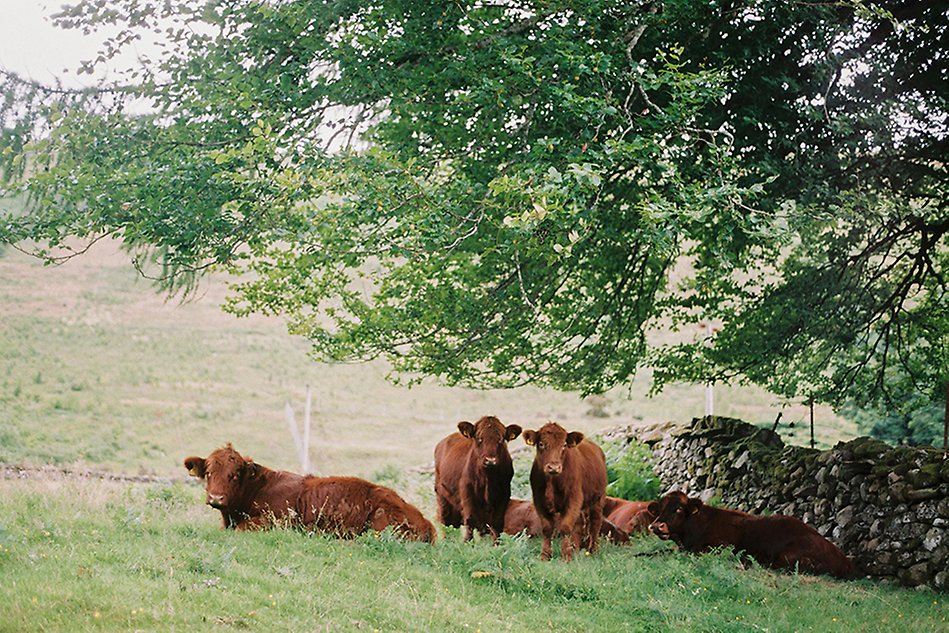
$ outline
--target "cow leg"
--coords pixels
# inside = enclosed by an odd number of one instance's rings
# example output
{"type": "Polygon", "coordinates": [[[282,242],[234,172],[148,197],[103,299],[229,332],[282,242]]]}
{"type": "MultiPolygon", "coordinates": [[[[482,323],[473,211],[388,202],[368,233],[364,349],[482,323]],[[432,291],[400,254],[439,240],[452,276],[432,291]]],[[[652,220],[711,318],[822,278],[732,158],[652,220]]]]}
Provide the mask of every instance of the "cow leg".
{"type": "Polygon", "coordinates": [[[576,533],[576,525],[572,523],[563,520],[562,515],[557,523],[557,531],[561,537],[561,556],[564,561],[568,561],[572,560],[573,550],[575,543],[576,533]]]}
{"type": "Polygon", "coordinates": [[[493,541],[496,545],[498,537],[504,530],[504,522],[506,511],[506,506],[499,510],[495,510],[488,526],[487,526],[490,530],[493,541]]]}
{"type": "Polygon", "coordinates": [[[574,542],[574,535],[572,531],[570,532],[563,532],[561,542],[561,556],[564,561],[571,561],[572,559],[574,542]]]}
{"type": "Polygon", "coordinates": [[[545,561],[550,561],[552,554],[552,541],[553,529],[554,527],[552,522],[542,518],[542,526],[543,542],[541,552],[541,559],[545,561]]]}
{"type": "Polygon", "coordinates": [[[273,522],[270,516],[266,515],[260,515],[248,518],[241,520],[235,525],[235,529],[239,531],[256,530],[264,529],[272,526],[273,522]]]}
{"type": "Polygon", "coordinates": [[[469,516],[464,519],[464,542],[468,542],[472,539],[475,532],[478,524],[473,517],[469,516]]]}
{"type": "Polygon", "coordinates": [[[456,511],[452,503],[446,498],[439,496],[437,500],[437,520],[444,525],[459,528],[462,524],[462,518],[460,513],[456,511]]]}
{"type": "Polygon", "coordinates": [[[587,541],[586,546],[588,551],[592,554],[596,553],[598,548],[598,540],[603,519],[602,507],[596,505],[590,510],[589,521],[585,522],[587,529],[587,541]]]}

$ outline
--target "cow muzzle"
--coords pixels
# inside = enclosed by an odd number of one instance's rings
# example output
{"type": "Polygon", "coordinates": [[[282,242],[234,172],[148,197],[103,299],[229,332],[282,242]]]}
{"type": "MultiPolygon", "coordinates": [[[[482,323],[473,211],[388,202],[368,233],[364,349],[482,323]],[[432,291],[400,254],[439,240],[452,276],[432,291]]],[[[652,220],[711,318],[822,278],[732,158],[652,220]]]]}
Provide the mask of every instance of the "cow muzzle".
{"type": "Polygon", "coordinates": [[[558,463],[549,463],[545,465],[544,470],[547,475],[555,476],[561,474],[562,470],[562,464],[558,463]]]}
{"type": "Polygon", "coordinates": [[[670,533],[667,525],[665,524],[653,523],[649,525],[649,529],[658,537],[664,540],[668,540],[670,537],[670,533]]]}
{"type": "Polygon", "coordinates": [[[497,465],[498,461],[497,457],[484,457],[482,461],[485,467],[493,467],[497,465]]]}
{"type": "Polygon", "coordinates": [[[225,499],[223,495],[207,494],[207,504],[214,508],[220,508],[224,507],[225,503],[225,499]]]}

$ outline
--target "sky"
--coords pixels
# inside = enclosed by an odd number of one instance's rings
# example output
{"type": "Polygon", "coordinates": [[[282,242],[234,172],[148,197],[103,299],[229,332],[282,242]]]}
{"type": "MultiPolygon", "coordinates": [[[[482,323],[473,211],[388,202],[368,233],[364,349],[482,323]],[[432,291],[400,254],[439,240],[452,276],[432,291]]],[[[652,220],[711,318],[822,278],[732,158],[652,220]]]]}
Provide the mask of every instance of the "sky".
{"type": "Polygon", "coordinates": [[[44,83],[51,83],[55,77],[61,77],[66,85],[74,87],[94,84],[94,79],[88,75],[77,76],[74,71],[79,65],[80,61],[93,58],[106,34],[85,35],[79,30],[66,30],[55,27],[49,17],[67,3],[63,0],[0,0],[0,67],[13,71],[44,83]],[[62,73],[65,67],[72,71],[67,74],[62,73]]]}

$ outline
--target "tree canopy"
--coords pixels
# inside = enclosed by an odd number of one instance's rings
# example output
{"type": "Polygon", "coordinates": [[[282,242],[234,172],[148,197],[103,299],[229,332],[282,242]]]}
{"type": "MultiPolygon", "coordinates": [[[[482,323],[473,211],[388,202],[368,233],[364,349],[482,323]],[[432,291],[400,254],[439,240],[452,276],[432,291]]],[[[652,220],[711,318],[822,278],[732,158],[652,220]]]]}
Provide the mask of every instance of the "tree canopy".
{"type": "Polygon", "coordinates": [[[140,269],[170,291],[187,292],[201,272],[217,266],[239,275],[227,310],[283,315],[292,332],[308,337],[318,358],[389,359],[396,371],[477,386],[547,385],[594,394],[630,380],[639,367],[653,367],[657,388],[672,380],[753,381],[785,396],[872,404],[913,392],[937,398],[949,376],[949,301],[946,296],[949,220],[946,208],[946,7],[937,2],[789,2],[678,0],[513,0],[468,2],[373,0],[87,0],[63,9],[56,19],[64,28],[120,27],[82,71],[100,65],[150,31],[162,34],[164,52],[108,83],[76,91],[3,72],[1,167],[7,195],[28,194],[28,213],[6,212],[0,220],[0,242],[38,241],[38,255],[57,258],[71,238],[121,237],[140,269]],[[693,327],[701,320],[722,324],[714,339],[689,336],[674,344],[653,342],[652,330],[693,327]]]}

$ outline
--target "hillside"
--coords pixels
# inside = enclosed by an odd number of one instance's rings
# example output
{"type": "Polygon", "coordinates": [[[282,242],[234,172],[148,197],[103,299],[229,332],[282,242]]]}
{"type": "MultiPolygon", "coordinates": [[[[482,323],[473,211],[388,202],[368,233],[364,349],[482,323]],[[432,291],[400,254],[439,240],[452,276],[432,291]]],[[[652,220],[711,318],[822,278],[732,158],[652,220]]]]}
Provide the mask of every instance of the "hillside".
{"type": "MultiPolygon", "coordinates": [[[[646,399],[647,381],[639,378],[629,389],[616,389],[592,404],[573,394],[530,388],[484,391],[445,387],[429,381],[411,388],[387,382],[385,364],[320,364],[308,357],[306,341],[288,335],[280,319],[259,317],[238,319],[218,309],[227,291],[223,276],[207,277],[193,302],[167,301],[136,273],[116,242],[103,243],[60,266],[44,267],[39,261],[8,248],[0,258],[0,432],[0,462],[104,468],[121,472],[178,475],[182,456],[206,452],[228,441],[265,464],[282,469],[299,467],[284,415],[284,401],[291,401],[301,422],[305,385],[313,387],[313,464],[318,471],[370,476],[384,468],[400,469],[431,461],[432,446],[460,420],[493,414],[527,428],[550,419],[587,432],[634,421],[685,420],[704,413],[704,387],[677,384],[656,398],[646,399]]],[[[782,407],[777,398],[756,388],[716,388],[716,413],[770,425],[782,407]]],[[[825,446],[853,436],[853,428],[824,408],[817,411],[819,442],[825,446]]],[[[784,409],[783,422],[798,420],[796,435],[783,426],[786,441],[805,443],[805,408],[797,405],[784,409]]]]}

